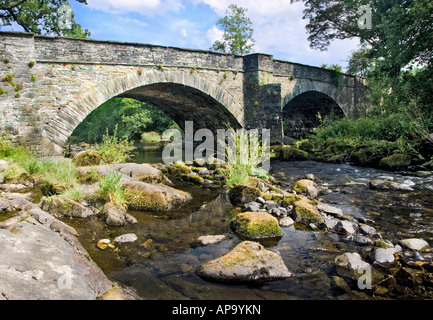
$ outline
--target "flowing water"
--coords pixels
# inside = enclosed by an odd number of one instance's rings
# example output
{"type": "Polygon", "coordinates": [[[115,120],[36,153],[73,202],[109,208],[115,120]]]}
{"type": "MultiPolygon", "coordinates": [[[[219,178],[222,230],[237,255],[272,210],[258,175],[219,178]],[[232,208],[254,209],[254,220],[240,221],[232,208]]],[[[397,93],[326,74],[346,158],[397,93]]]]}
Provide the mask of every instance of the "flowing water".
{"type": "MultiPolygon", "coordinates": [[[[243,240],[233,233],[229,227],[231,204],[223,188],[208,189],[196,186],[183,185],[175,187],[192,193],[194,199],[182,206],[164,214],[148,212],[131,212],[140,224],[116,228],[106,226],[95,217],[84,220],[75,219],[72,223],[80,234],[80,239],[92,258],[105,272],[112,279],[133,287],[143,299],[220,299],[224,300],[289,299],[371,299],[371,292],[355,289],[347,293],[337,292],[332,282],[335,257],[347,251],[364,254],[367,249],[346,240],[344,236],[320,231],[313,231],[293,226],[283,228],[284,236],[278,241],[263,243],[268,249],[279,252],[289,270],[294,273],[294,277],[284,280],[255,285],[232,285],[207,282],[198,277],[194,271],[203,263],[227,253],[243,240]],[[125,233],[135,233],[139,239],[133,243],[119,244],[116,249],[99,250],[95,247],[98,240],[105,238],[111,239],[125,233]],[[197,246],[195,242],[199,236],[226,234],[226,239],[219,243],[204,247],[197,246]]],[[[327,187],[334,192],[321,197],[322,201],[340,208],[347,214],[372,220],[372,224],[384,238],[394,243],[403,238],[422,238],[432,243],[433,233],[433,178],[419,178],[412,174],[395,173],[368,168],[355,167],[344,164],[327,164],[310,161],[294,162],[276,162],[272,163],[271,175],[289,187],[304,174],[313,173],[319,180],[318,185],[327,187]],[[412,186],[413,191],[374,191],[369,189],[368,181],[379,178],[392,180],[412,186]]],[[[145,151],[136,162],[157,162],[158,148],[145,151]]]]}

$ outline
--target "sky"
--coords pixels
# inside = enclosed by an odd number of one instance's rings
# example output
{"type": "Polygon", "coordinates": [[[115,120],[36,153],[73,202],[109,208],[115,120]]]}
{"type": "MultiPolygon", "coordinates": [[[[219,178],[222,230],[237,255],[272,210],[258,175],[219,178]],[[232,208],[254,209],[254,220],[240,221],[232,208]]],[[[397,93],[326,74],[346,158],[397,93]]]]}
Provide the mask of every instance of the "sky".
{"type": "Polygon", "coordinates": [[[338,40],[333,42],[327,51],[314,50],[310,48],[305,27],[307,21],[302,19],[304,6],[302,1],[278,0],[259,1],[255,0],[87,0],[87,6],[72,0],[70,2],[75,15],[75,19],[83,28],[90,30],[92,39],[142,43],[185,48],[209,50],[215,40],[220,39],[222,32],[216,26],[218,19],[224,16],[229,5],[233,4],[248,9],[247,14],[253,24],[255,44],[254,52],[274,55],[274,59],[284,60],[315,66],[338,64],[346,68],[348,57],[357,47],[359,40],[338,40]]]}

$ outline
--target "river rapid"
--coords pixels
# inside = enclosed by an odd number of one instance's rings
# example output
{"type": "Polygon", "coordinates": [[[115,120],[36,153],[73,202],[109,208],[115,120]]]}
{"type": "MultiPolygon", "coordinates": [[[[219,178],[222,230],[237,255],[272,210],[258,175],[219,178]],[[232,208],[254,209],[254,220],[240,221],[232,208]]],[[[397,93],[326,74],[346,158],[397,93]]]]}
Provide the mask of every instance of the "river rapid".
{"type": "MultiPolygon", "coordinates": [[[[108,227],[95,217],[82,220],[69,221],[79,232],[81,241],[92,258],[111,279],[134,288],[141,298],[164,300],[202,299],[211,300],[243,300],[344,299],[376,299],[377,295],[371,290],[352,287],[343,289],[336,284],[335,258],[345,252],[357,252],[366,257],[372,247],[365,247],[348,240],[346,236],[320,230],[312,230],[294,225],[283,228],[284,235],[279,241],[261,242],[267,249],[277,251],[294,276],[288,279],[255,285],[223,284],[207,282],[198,277],[194,271],[203,263],[217,258],[227,253],[243,240],[231,231],[229,224],[233,207],[224,188],[206,188],[184,184],[175,187],[192,193],[193,199],[180,207],[163,214],[156,214],[152,212],[129,212],[138,220],[138,224],[121,227],[108,227]],[[136,233],[138,241],[120,245],[113,249],[101,251],[94,245],[102,238],[112,239],[124,233],[136,233]],[[200,246],[195,242],[200,235],[226,235],[226,239],[210,246],[200,246]]],[[[355,167],[348,164],[334,164],[309,161],[272,161],[271,175],[287,190],[300,178],[306,174],[315,174],[318,186],[326,186],[332,193],[320,196],[321,201],[342,209],[345,214],[366,219],[374,226],[383,239],[395,243],[404,238],[421,238],[431,243],[433,236],[433,177],[417,177],[414,173],[393,172],[361,167],[355,167]],[[368,184],[371,179],[385,179],[403,183],[411,187],[413,191],[378,191],[369,189],[368,184]]],[[[379,298],[400,299],[406,296],[384,295],[379,298]]],[[[147,155],[135,161],[151,160],[147,155]]],[[[425,298],[411,294],[409,298],[425,298]]],[[[154,156],[150,162],[158,162],[154,156]]]]}

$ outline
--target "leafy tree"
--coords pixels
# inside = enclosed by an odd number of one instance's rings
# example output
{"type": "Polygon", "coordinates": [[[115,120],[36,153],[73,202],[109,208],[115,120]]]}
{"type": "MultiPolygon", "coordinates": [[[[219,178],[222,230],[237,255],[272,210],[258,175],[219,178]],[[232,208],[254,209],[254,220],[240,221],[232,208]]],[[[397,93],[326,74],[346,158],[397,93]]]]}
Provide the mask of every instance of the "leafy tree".
{"type": "MultiPolygon", "coordinates": [[[[311,47],[325,51],[333,40],[358,38],[363,48],[353,53],[348,67],[352,73],[365,74],[371,91],[370,97],[373,107],[369,114],[378,121],[391,117],[400,121],[399,125],[404,126],[405,130],[399,133],[393,138],[385,136],[386,143],[398,141],[413,146],[417,145],[421,153],[429,156],[433,155],[433,107],[431,97],[433,89],[433,2],[428,0],[305,0],[304,19],[310,20],[306,26],[311,47]],[[366,11],[361,12],[361,6],[367,6],[372,25],[368,27],[359,23],[366,11]]],[[[384,129],[395,132],[396,125],[383,120],[384,129]]],[[[349,122],[354,127],[356,122],[349,122]]]]}
{"type": "Polygon", "coordinates": [[[431,66],[433,62],[433,2],[429,0],[314,0],[305,0],[305,8],[303,18],[309,20],[306,28],[309,35],[310,46],[316,49],[325,50],[333,40],[357,38],[371,49],[372,56],[384,59],[380,62],[382,70],[392,75],[398,74],[402,68],[412,62],[431,66]],[[362,6],[368,6],[371,10],[371,28],[362,27],[359,23],[363,15],[362,6]]]}
{"type": "Polygon", "coordinates": [[[100,142],[103,136],[109,134],[114,134],[115,138],[140,141],[142,132],[156,132],[161,133],[170,128],[178,128],[173,120],[160,110],[137,100],[125,98],[114,98],[109,100],[97,108],[90,114],[86,118],[75,130],[72,135],[76,140],[90,142],[88,143],[100,142]]]}
{"type": "Polygon", "coordinates": [[[222,40],[217,40],[210,49],[219,52],[243,55],[250,53],[254,46],[252,22],[246,15],[247,9],[231,4],[226,12],[226,16],[218,20],[217,25],[221,27],[224,32],[222,40]]]}
{"type": "Polygon", "coordinates": [[[367,76],[367,73],[374,68],[374,59],[371,58],[371,50],[367,48],[360,48],[360,49],[353,51],[348,61],[347,73],[363,77],[367,76]]]}
{"type": "MultiPolygon", "coordinates": [[[[22,27],[24,31],[39,34],[50,34],[62,36],[81,38],[86,38],[90,36],[90,33],[87,29],[83,30],[81,26],[74,20],[74,16],[68,0],[0,0],[0,26],[10,26],[15,23],[22,27]]],[[[81,3],[87,4],[86,0],[75,0],[81,3]]]]}

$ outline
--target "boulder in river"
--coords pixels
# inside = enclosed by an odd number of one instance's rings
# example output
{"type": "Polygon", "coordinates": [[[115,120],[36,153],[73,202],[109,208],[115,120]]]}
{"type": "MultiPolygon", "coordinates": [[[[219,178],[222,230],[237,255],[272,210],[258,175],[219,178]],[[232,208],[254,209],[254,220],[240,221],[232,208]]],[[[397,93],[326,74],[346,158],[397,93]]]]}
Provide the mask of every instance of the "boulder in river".
{"type": "Polygon", "coordinates": [[[230,200],[231,201],[233,205],[242,204],[252,202],[256,199],[261,196],[261,194],[260,190],[254,187],[242,184],[238,184],[231,188],[229,192],[230,200]]]}
{"type": "Polygon", "coordinates": [[[207,235],[205,236],[201,236],[197,239],[197,243],[200,245],[205,246],[217,243],[227,238],[226,235],[207,235]]]}
{"type": "Polygon", "coordinates": [[[198,268],[197,273],[202,279],[221,282],[259,282],[283,279],[293,275],[287,268],[279,254],[275,252],[265,249],[260,243],[249,241],[244,241],[236,246],[232,251],[221,257],[203,264],[198,268]]]}
{"type": "Polygon", "coordinates": [[[41,207],[43,210],[48,212],[54,216],[58,217],[65,216],[63,217],[85,218],[95,214],[95,212],[89,208],[78,202],[65,197],[57,196],[48,197],[44,198],[41,202],[41,207]]]}
{"type": "Polygon", "coordinates": [[[409,249],[419,251],[424,251],[424,250],[429,248],[430,247],[428,242],[422,239],[414,238],[410,238],[412,239],[405,239],[398,241],[401,243],[400,244],[409,249]]]}
{"type": "Polygon", "coordinates": [[[145,163],[140,164],[134,163],[123,163],[121,164],[114,164],[113,168],[121,173],[126,176],[134,180],[150,183],[160,183],[173,184],[162,172],[162,171],[156,168],[149,164],[145,163]]]}
{"type": "Polygon", "coordinates": [[[315,224],[319,224],[324,222],[325,218],[313,204],[312,202],[307,199],[303,199],[293,203],[294,210],[293,211],[293,217],[296,222],[307,224],[307,225],[311,223],[315,224]]]}
{"type": "MultiPolygon", "coordinates": [[[[93,300],[111,288],[113,284],[104,274],[91,259],[84,248],[77,239],[75,230],[39,208],[36,204],[26,204],[22,208],[22,217],[14,222],[6,223],[8,231],[0,227],[0,241],[1,245],[0,256],[0,290],[2,298],[13,300],[93,300]]],[[[24,204],[23,195],[16,195],[10,194],[7,199],[11,202],[19,202],[24,204]]]]}
{"type": "Polygon", "coordinates": [[[408,191],[413,190],[410,186],[396,182],[387,180],[382,180],[376,179],[378,180],[371,180],[369,183],[369,187],[374,190],[387,190],[404,191],[408,191]]]}
{"type": "Polygon", "coordinates": [[[371,270],[371,265],[366,262],[362,260],[361,256],[355,252],[347,252],[343,254],[336,257],[335,262],[337,272],[340,276],[344,276],[353,279],[357,279],[366,271],[371,270]]]}
{"type": "Polygon", "coordinates": [[[126,212],[126,211],[116,207],[116,206],[111,203],[106,203],[103,208],[100,214],[101,219],[108,225],[113,226],[123,226],[129,223],[133,224],[137,223],[137,220],[131,215],[126,212]]]}
{"type": "Polygon", "coordinates": [[[125,180],[122,185],[126,188],[127,202],[129,208],[137,210],[162,211],[166,211],[170,210],[176,206],[184,203],[192,199],[192,197],[189,193],[164,185],[158,184],[158,185],[137,181],[131,181],[125,180]]]}
{"type": "Polygon", "coordinates": [[[237,214],[230,223],[231,228],[237,233],[242,236],[249,239],[256,239],[273,238],[280,237],[284,234],[280,227],[277,219],[270,214],[266,212],[245,212],[237,214]]]}
{"type": "Polygon", "coordinates": [[[294,184],[293,189],[296,193],[300,194],[304,194],[311,198],[316,198],[318,194],[317,185],[314,181],[307,179],[303,179],[298,181],[294,184]]]}
{"type": "Polygon", "coordinates": [[[380,160],[379,165],[390,169],[394,169],[403,168],[408,166],[411,164],[412,160],[411,156],[404,154],[393,154],[393,155],[383,158],[380,160]]]}

